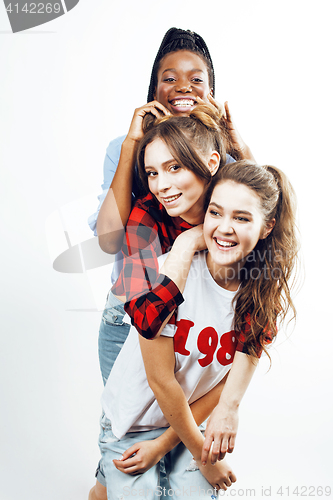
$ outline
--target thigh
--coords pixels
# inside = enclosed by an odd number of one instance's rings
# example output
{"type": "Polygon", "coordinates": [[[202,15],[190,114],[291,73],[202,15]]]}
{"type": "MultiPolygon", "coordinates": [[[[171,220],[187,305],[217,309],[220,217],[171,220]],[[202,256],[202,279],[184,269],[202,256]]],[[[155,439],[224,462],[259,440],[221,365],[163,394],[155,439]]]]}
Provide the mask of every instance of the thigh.
{"type": "Polygon", "coordinates": [[[165,456],[167,474],[170,487],[169,496],[176,498],[188,497],[192,500],[211,500],[217,497],[217,492],[205,478],[197,467],[192,455],[184,445],[181,443],[165,456]]]}
{"type": "Polygon", "coordinates": [[[160,435],[164,429],[159,429],[155,431],[149,431],[134,433],[127,433],[120,441],[112,434],[111,422],[104,415],[101,420],[101,431],[99,443],[103,461],[104,472],[106,480],[108,500],[131,500],[140,498],[146,500],[156,500],[161,498],[160,477],[160,468],[158,463],[146,472],[135,476],[129,475],[119,471],[115,467],[113,463],[113,459],[119,459],[123,452],[137,442],[144,440],[154,439],[160,435]]]}
{"type": "Polygon", "coordinates": [[[100,367],[104,385],[105,385],[115,361],[128,335],[130,329],[130,325],[123,322],[124,313],[123,305],[118,300],[118,304],[110,304],[111,301],[109,296],[102,316],[99,333],[98,347],[100,367]]]}

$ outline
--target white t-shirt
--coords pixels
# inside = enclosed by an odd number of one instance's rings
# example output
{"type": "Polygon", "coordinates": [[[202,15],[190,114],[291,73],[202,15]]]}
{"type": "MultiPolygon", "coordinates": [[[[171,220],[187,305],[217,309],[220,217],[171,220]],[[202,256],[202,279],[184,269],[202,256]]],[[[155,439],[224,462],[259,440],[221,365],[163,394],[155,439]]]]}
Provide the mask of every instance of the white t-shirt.
{"type": "MultiPolygon", "coordinates": [[[[163,336],[174,337],[175,359],[175,376],[182,388],[189,403],[190,404],[208,392],[220,382],[229,371],[236,350],[237,340],[233,327],[234,314],[232,300],[236,293],[222,288],[213,280],[206,263],[206,253],[202,252],[194,256],[183,295],[185,300],[178,308],[176,325],[167,325],[162,332],[163,336]]],[[[159,407],[154,395],[148,384],[136,329],[132,325],[127,339],[115,362],[104,390],[101,401],[104,412],[111,421],[114,435],[120,439],[128,432],[135,432],[170,426],[159,407]]],[[[160,267],[168,255],[164,254],[159,259],[160,267]]]]}

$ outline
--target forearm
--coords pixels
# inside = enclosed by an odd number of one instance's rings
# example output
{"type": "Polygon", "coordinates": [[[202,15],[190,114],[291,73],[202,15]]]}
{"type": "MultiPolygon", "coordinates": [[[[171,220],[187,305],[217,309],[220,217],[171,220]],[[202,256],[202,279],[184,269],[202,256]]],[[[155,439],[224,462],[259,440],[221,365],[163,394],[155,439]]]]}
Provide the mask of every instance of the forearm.
{"type": "Polygon", "coordinates": [[[142,290],[139,295],[135,296],[132,300],[126,302],[124,307],[126,312],[131,318],[133,324],[141,336],[147,339],[157,338],[164,327],[168,322],[175,310],[184,300],[180,292],[174,283],[164,276],[159,275],[154,281],[149,282],[150,290],[142,290]],[[157,279],[162,279],[162,282],[157,281],[157,279]]]}
{"type": "Polygon", "coordinates": [[[238,351],[236,351],[226,384],[223,389],[218,405],[226,405],[231,408],[237,409],[239,406],[241,401],[252,378],[258,363],[258,359],[238,351]]]}
{"type": "Polygon", "coordinates": [[[132,188],[135,162],[136,158],[137,142],[126,138],[122,145],[119,163],[109,190],[102,205],[98,216],[96,228],[97,233],[102,250],[108,253],[117,253],[121,247],[123,235],[123,231],[128,219],[131,210],[132,196],[132,188]]]}
{"type": "Polygon", "coordinates": [[[180,234],[175,240],[166,260],[161,268],[160,272],[169,277],[177,286],[181,292],[183,292],[186,284],[187,279],[195,253],[203,250],[207,248],[203,235],[203,224],[200,224],[180,234]]]}
{"type": "MultiPolygon", "coordinates": [[[[210,391],[190,405],[190,409],[197,426],[204,422],[209,416],[218,403],[222,390],[225,384],[225,379],[224,379],[210,391]]],[[[172,427],[169,427],[162,435],[155,439],[160,449],[162,457],[182,441],[181,440],[178,435],[172,427]]]]}
{"type": "MultiPolygon", "coordinates": [[[[190,247],[184,249],[183,245],[177,245],[177,240],[176,240],[166,260],[161,268],[161,273],[170,278],[177,287],[181,294],[184,290],[194,254],[194,250],[189,248],[190,247]]],[[[173,311],[170,311],[168,315],[161,324],[155,336],[159,336],[169,321],[176,308],[176,303],[173,311]]]]}
{"type": "MultiPolygon", "coordinates": [[[[202,224],[179,235],[176,239],[168,256],[160,270],[160,273],[168,277],[178,289],[181,294],[184,291],[187,279],[195,252],[202,250],[205,246],[202,234],[202,224]]],[[[169,309],[170,313],[164,320],[156,332],[155,336],[159,336],[174,312],[169,309]]]]}
{"type": "Polygon", "coordinates": [[[244,143],[244,144],[243,148],[238,151],[240,160],[244,159],[245,160],[249,160],[255,162],[257,162],[256,161],[248,145],[244,143]]]}
{"type": "Polygon", "coordinates": [[[153,342],[151,342],[139,336],[140,346],[148,382],[165,417],[186,447],[189,449],[195,458],[200,457],[203,441],[203,437],[194,419],[184,392],[175,377],[174,369],[175,365],[175,356],[172,337],[161,336],[153,342]]]}
{"type": "Polygon", "coordinates": [[[195,249],[193,246],[185,245],[186,241],[185,239],[186,235],[185,233],[181,235],[182,239],[179,237],[176,239],[170,252],[168,256],[160,270],[161,274],[168,276],[177,286],[181,293],[183,292],[185,287],[188,275],[191,265],[193,257],[195,253],[195,249]]]}
{"type": "Polygon", "coordinates": [[[173,436],[173,440],[177,445],[177,438],[184,443],[196,460],[200,459],[204,439],[193,416],[183,391],[175,378],[173,382],[158,384],[150,383],[152,389],[155,395],[157,401],[166,419],[167,419],[175,434],[174,435],[171,430],[167,431],[173,436]]]}
{"type": "Polygon", "coordinates": [[[203,446],[201,459],[203,464],[207,463],[208,457],[211,450],[211,463],[213,464],[222,459],[227,451],[231,453],[234,448],[238,425],[238,409],[241,401],[254,373],[258,360],[241,352],[236,351],[232,366],[218,403],[212,412],[207,424],[205,436],[205,441],[203,446]]]}

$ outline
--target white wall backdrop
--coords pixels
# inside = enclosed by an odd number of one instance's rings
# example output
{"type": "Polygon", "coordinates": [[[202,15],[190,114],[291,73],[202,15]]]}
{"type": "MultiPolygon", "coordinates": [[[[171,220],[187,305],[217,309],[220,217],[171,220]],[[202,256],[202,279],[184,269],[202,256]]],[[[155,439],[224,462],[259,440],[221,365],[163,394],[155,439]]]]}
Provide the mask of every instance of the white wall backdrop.
{"type": "Polygon", "coordinates": [[[302,252],[305,280],[295,300],[298,311],[296,327],[281,333],[272,351],[272,369],[264,358],[243,401],[236,450],[229,459],[238,477],[234,495],[246,497],[246,489],[255,489],[255,498],[270,496],[277,499],[280,485],[292,499],[295,486],[307,487],[305,497],[311,494],[310,486],[332,486],[332,329],[330,319],[332,292],[332,127],[332,10],[330,0],[278,0],[227,0],[163,2],[159,0],[82,1],[69,13],[45,25],[13,35],[4,8],[0,4],[0,117],[1,209],[2,218],[1,325],[0,500],[79,500],[87,498],[99,455],[97,443],[102,385],[98,364],[97,341],[101,310],[109,285],[110,265],[80,274],[60,273],[51,268],[54,257],[68,245],[59,235],[65,227],[73,245],[92,237],[85,220],[97,205],[105,149],[111,139],[127,132],[134,108],[145,103],[152,63],[165,31],[172,26],[195,30],[205,38],[215,64],[218,101],[228,101],[238,127],[260,163],[272,163],[287,172],[298,194],[302,252]]]}

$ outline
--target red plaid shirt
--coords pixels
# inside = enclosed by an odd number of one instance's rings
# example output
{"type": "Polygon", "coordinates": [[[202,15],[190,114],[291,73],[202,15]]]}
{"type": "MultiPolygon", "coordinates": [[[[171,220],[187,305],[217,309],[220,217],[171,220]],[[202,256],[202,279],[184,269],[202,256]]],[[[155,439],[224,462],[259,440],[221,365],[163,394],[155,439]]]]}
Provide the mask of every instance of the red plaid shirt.
{"type": "Polygon", "coordinates": [[[177,308],[184,300],[182,295],[175,283],[168,277],[159,273],[158,256],[169,251],[178,235],[192,226],[179,217],[170,217],[161,204],[156,201],[152,194],[148,194],[147,196],[137,199],[129,218],[126,228],[122,250],[123,258],[123,267],[118,279],[112,288],[112,292],[119,296],[126,295],[125,311],[130,315],[133,324],[141,335],[146,338],[153,338],[159,330],[169,314],[177,308]]]}
{"type": "MultiPolygon", "coordinates": [[[[125,232],[122,250],[123,260],[123,268],[116,282],[111,289],[114,294],[120,296],[126,295],[126,302],[124,308],[131,318],[132,323],[143,337],[150,339],[154,338],[168,315],[178,307],[184,300],[182,295],[175,283],[168,277],[159,273],[158,256],[169,251],[178,235],[193,226],[179,217],[170,217],[150,192],[146,197],[138,198],[129,217],[125,232]]],[[[244,335],[240,334],[236,350],[248,354],[244,335]]],[[[176,321],[173,315],[170,321],[176,321]]]]}

